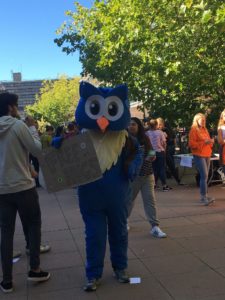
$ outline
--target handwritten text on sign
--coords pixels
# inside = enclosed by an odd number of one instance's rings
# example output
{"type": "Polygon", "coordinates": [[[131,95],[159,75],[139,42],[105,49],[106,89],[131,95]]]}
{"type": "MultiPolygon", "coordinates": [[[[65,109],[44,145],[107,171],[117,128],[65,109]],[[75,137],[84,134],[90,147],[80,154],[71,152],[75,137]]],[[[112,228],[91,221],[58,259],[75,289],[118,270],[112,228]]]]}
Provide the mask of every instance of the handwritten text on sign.
{"type": "Polygon", "coordinates": [[[98,179],[102,176],[98,160],[91,140],[88,133],[84,133],[63,141],[62,145],[59,150],[52,147],[44,149],[40,155],[39,160],[47,188],[48,192],[54,192],[62,190],[70,187],[74,187],[88,183],[94,181],[98,179]]]}

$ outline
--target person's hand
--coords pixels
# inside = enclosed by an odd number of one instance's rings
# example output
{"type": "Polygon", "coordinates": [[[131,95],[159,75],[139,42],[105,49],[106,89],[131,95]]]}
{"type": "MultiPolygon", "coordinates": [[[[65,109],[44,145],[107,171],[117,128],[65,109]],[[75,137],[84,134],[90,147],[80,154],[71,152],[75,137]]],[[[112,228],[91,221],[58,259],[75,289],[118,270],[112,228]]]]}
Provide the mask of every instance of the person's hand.
{"type": "Polygon", "coordinates": [[[207,144],[213,144],[214,142],[214,138],[210,139],[206,139],[205,141],[205,144],[209,145],[207,144]]]}
{"type": "Polygon", "coordinates": [[[51,146],[57,149],[59,149],[61,146],[64,138],[62,137],[55,137],[52,139],[51,146]]]}
{"type": "Polygon", "coordinates": [[[153,162],[156,158],[156,156],[148,156],[144,159],[147,161],[149,161],[153,162]]]}
{"type": "Polygon", "coordinates": [[[151,157],[151,162],[155,161],[156,160],[156,156],[152,156],[154,157],[151,157]]]}
{"type": "Polygon", "coordinates": [[[32,178],[37,178],[38,176],[38,174],[35,170],[33,166],[34,165],[30,165],[30,171],[32,178]]]}

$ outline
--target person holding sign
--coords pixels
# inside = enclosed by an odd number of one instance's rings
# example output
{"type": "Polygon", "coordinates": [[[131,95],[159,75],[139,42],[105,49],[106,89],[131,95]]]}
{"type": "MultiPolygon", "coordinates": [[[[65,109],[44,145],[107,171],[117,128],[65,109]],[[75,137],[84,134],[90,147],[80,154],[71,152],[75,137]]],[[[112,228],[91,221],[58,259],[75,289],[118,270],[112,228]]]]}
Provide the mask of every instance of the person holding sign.
{"type": "Polygon", "coordinates": [[[194,116],[192,125],[191,129],[189,133],[189,146],[193,155],[193,159],[196,166],[199,172],[200,176],[200,196],[201,196],[200,200],[203,204],[207,206],[215,201],[215,199],[208,196],[208,187],[207,182],[210,164],[210,159],[212,152],[212,148],[214,143],[214,139],[211,139],[206,126],[206,118],[204,114],[199,113],[194,116]]]}
{"type": "Polygon", "coordinates": [[[127,209],[130,192],[130,187],[129,180],[133,180],[139,172],[142,160],[139,151],[138,145],[133,138],[129,138],[127,130],[130,120],[129,103],[127,98],[128,92],[126,85],[118,86],[114,88],[97,88],[87,82],[81,82],[80,87],[80,100],[76,110],[75,117],[77,124],[89,134],[94,145],[101,169],[102,173],[102,178],[90,183],[79,186],[78,191],[80,210],[85,224],[86,244],[86,271],[87,283],[84,287],[85,291],[90,292],[96,290],[102,276],[106,246],[107,234],[110,247],[112,268],[113,268],[115,278],[121,283],[129,283],[129,278],[126,271],[127,267],[127,252],[128,244],[127,221],[128,214],[127,209]]]}

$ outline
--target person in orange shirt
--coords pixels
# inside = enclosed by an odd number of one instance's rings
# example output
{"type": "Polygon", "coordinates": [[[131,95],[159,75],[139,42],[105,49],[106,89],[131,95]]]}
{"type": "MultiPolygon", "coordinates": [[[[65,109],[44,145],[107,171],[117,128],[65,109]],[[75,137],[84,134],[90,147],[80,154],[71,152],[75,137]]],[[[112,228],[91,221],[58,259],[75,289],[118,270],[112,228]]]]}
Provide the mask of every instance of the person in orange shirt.
{"type": "Polygon", "coordinates": [[[206,126],[206,118],[204,114],[198,112],[194,117],[191,129],[189,133],[189,146],[193,155],[193,158],[195,165],[199,172],[200,176],[200,188],[201,202],[206,206],[214,202],[215,200],[214,198],[208,197],[207,193],[208,191],[208,187],[207,182],[209,170],[210,163],[210,159],[212,152],[212,148],[214,143],[214,139],[211,139],[206,126]]]}

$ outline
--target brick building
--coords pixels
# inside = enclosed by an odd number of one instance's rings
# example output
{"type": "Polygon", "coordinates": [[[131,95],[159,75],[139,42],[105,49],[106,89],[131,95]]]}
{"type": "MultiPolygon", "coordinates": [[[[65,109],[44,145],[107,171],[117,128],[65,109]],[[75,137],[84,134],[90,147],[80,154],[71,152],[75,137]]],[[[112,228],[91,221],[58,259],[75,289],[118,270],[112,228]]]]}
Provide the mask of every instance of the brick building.
{"type": "Polygon", "coordinates": [[[43,80],[22,80],[22,76],[21,73],[13,73],[13,80],[11,81],[1,81],[0,84],[0,90],[5,90],[9,92],[17,94],[19,97],[19,112],[23,112],[26,105],[32,104],[36,101],[36,96],[39,92],[42,85],[43,80]]]}
{"type": "Polygon", "coordinates": [[[144,120],[148,115],[148,113],[146,109],[144,109],[144,111],[139,109],[141,106],[142,108],[142,102],[138,101],[136,102],[131,102],[130,105],[130,109],[131,117],[136,117],[140,119],[140,120],[144,120]]]}

